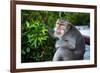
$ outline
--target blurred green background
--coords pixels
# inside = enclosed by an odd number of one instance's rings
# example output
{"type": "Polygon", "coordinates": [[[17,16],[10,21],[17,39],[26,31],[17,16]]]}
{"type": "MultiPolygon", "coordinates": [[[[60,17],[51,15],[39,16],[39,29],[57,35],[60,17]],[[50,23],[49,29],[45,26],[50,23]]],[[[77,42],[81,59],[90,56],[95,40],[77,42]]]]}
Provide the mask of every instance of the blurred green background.
{"type": "Polygon", "coordinates": [[[39,62],[48,61],[52,61],[52,60],[55,50],[54,43],[55,45],[55,39],[52,38],[48,33],[46,26],[47,24],[50,28],[54,29],[53,28],[57,19],[62,17],[63,18],[67,19],[74,25],[88,25],[90,22],[90,15],[89,13],[85,13],[71,12],[64,12],[48,11],[43,11],[27,10],[21,10],[21,61],[22,63],[29,62],[39,62]]]}

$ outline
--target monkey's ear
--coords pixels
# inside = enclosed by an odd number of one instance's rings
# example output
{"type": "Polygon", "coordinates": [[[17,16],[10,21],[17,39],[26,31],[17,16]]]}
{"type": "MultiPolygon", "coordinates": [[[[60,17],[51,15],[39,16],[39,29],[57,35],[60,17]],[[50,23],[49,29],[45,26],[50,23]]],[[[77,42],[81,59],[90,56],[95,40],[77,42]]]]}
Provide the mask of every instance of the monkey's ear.
{"type": "Polygon", "coordinates": [[[66,32],[68,32],[70,30],[71,26],[69,24],[66,28],[66,32]]]}
{"type": "Polygon", "coordinates": [[[66,28],[68,32],[72,26],[71,22],[70,24],[69,22],[66,28]]]}
{"type": "Polygon", "coordinates": [[[73,26],[70,22],[69,22],[66,28],[66,32],[69,32],[73,26]]]}

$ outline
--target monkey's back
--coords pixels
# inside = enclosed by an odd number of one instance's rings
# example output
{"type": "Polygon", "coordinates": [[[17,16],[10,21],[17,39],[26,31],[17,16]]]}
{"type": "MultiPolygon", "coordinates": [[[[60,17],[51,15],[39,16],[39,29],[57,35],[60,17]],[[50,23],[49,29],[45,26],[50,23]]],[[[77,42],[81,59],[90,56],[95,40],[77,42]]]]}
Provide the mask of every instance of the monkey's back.
{"type": "Polygon", "coordinates": [[[76,42],[74,50],[74,54],[75,54],[78,60],[79,56],[83,58],[85,51],[85,43],[84,39],[82,35],[78,30],[79,29],[77,29],[73,26],[72,26],[69,31],[69,32],[65,34],[67,35],[64,35],[64,39],[74,39],[76,42]]]}

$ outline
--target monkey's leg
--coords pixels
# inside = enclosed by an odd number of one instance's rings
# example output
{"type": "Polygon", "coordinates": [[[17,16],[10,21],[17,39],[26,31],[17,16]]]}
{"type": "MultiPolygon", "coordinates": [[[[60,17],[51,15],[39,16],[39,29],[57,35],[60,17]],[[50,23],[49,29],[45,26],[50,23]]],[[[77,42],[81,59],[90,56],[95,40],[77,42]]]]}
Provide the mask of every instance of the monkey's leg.
{"type": "Polygon", "coordinates": [[[75,57],[73,51],[72,51],[67,48],[62,48],[62,60],[65,61],[74,60],[75,57]]]}
{"type": "Polygon", "coordinates": [[[61,53],[60,48],[58,48],[54,55],[53,60],[54,61],[61,61],[62,59],[61,55],[62,51],[61,53]]]}

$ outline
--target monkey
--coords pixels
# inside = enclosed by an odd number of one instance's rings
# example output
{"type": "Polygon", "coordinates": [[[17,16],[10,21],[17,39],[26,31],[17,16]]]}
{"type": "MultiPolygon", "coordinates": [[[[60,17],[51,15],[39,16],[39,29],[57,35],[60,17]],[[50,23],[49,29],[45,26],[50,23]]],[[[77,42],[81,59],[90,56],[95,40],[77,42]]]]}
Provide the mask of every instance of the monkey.
{"type": "Polygon", "coordinates": [[[82,35],[78,30],[79,29],[75,28],[75,26],[67,20],[62,18],[58,18],[60,19],[57,19],[54,30],[54,32],[50,32],[50,29],[48,29],[50,35],[55,38],[59,38],[58,39],[55,44],[56,52],[55,52],[53,57],[53,61],[62,61],[77,60],[83,60],[84,55],[85,51],[85,43],[84,39],[82,35]]]}

